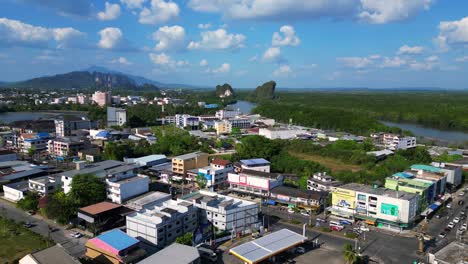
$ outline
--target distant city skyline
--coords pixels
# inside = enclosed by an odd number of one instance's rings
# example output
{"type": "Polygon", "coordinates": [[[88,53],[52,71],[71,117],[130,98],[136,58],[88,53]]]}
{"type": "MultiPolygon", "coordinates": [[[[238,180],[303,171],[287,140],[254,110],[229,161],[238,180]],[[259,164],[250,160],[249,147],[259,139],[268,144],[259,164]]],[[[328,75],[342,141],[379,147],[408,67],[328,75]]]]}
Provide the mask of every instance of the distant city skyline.
{"type": "Polygon", "coordinates": [[[84,69],[94,65],[167,83],[182,83],[197,86],[211,86],[227,82],[234,87],[251,88],[274,79],[280,87],[301,88],[351,87],[386,88],[413,87],[468,88],[468,2],[461,0],[326,0],[175,0],[117,0],[101,1],[79,0],[0,0],[0,81],[14,81],[84,69]]]}

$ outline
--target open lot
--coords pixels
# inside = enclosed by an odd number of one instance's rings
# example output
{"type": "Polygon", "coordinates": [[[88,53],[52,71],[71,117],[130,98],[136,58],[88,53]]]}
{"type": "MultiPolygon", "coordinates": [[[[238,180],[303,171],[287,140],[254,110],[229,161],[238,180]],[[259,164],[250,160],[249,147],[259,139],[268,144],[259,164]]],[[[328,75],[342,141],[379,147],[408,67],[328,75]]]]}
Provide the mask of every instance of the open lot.
{"type": "Polygon", "coordinates": [[[291,151],[289,154],[301,159],[317,162],[328,168],[330,168],[333,172],[337,171],[350,170],[354,172],[362,170],[362,169],[359,165],[349,164],[344,163],[339,160],[333,158],[320,156],[319,155],[315,155],[300,153],[296,153],[291,151]]]}
{"type": "Polygon", "coordinates": [[[42,249],[50,245],[55,244],[51,241],[47,244],[47,240],[40,235],[33,232],[19,224],[11,220],[1,217],[0,218],[0,263],[12,263],[22,257],[29,253],[42,249]]]}

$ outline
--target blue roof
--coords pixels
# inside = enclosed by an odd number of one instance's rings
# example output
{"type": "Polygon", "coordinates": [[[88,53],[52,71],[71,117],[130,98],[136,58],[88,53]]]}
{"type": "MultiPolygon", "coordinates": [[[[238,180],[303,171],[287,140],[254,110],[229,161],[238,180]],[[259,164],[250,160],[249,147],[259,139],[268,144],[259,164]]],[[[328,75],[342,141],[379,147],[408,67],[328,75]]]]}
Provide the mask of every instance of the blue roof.
{"type": "Polygon", "coordinates": [[[101,137],[106,138],[110,136],[110,132],[108,131],[104,131],[106,130],[102,131],[101,131],[96,134],[96,137],[101,137]]]}
{"type": "Polygon", "coordinates": [[[438,173],[442,170],[441,169],[433,166],[420,164],[415,164],[411,166],[411,169],[416,170],[420,170],[427,171],[431,172],[438,173]]]}
{"type": "Polygon", "coordinates": [[[261,158],[256,158],[258,159],[252,159],[240,160],[241,162],[242,163],[248,166],[259,165],[266,164],[270,164],[270,162],[265,159],[261,158]]]}
{"type": "Polygon", "coordinates": [[[41,138],[50,138],[50,134],[46,132],[38,132],[36,135],[36,137],[41,138]]]}
{"type": "Polygon", "coordinates": [[[409,179],[414,178],[414,175],[409,173],[403,172],[400,172],[393,174],[393,176],[401,178],[404,178],[409,179]]]}
{"type": "Polygon", "coordinates": [[[429,207],[430,209],[435,210],[440,206],[437,204],[431,204],[429,207]]]}
{"type": "Polygon", "coordinates": [[[119,251],[123,250],[132,246],[140,242],[136,239],[128,235],[122,231],[118,229],[114,229],[114,230],[108,232],[97,236],[97,238],[119,251]]]}

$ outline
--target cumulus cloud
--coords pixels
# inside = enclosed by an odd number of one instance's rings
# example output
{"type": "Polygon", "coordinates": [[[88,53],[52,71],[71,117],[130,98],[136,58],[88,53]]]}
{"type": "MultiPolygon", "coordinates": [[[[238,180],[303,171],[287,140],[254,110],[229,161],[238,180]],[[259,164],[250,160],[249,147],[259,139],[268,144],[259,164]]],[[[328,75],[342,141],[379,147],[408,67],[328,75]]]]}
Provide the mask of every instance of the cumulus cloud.
{"type": "Polygon", "coordinates": [[[117,4],[112,4],[108,2],[105,2],[105,10],[97,14],[97,18],[102,21],[114,20],[120,16],[121,12],[120,6],[117,4]]]}
{"type": "Polygon", "coordinates": [[[204,29],[205,30],[211,28],[212,25],[209,23],[205,23],[207,24],[198,24],[198,28],[200,29],[204,29]]]}
{"type": "Polygon", "coordinates": [[[431,70],[438,66],[439,66],[439,60],[438,56],[428,56],[430,57],[426,57],[423,62],[414,61],[409,64],[410,69],[417,70],[417,71],[426,70],[431,70]]]}
{"type": "Polygon", "coordinates": [[[32,4],[53,10],[59,14],[59,15],[66,16],[90,17],[93,12],[93,4],[91,0],[44,0],[40,1],[36,0],[21,0],[24,2],[32,4]]]}
{"type": "Polygon", "coordinates": [[[176,3],[171,1],[157,0],[151,0],[150,8],[146,8],[146,7],[142,9],[139,15],[139,22],[142,24],[154,24],[163,23],[168,21],[174,18],[178,17],[180,11],[179,7],[176,3]]]}
{"type": "Polygon", "coordinates": [[[415,15],[421,11],[429,9],[434,0],[390,0],[392,1],[384,0],[361,0],[361,11],[358,16],[362,20],[369,23],[376,24],[382,24],[395,21],[399,21],[407,19],[415,15]]]}
{"type": "Polygon", "coordinates": [[[203,67],[207,66],[208,65],[208,61],[205,59],[204,59],[200,61],[199,65],[203,67]]]}
{"type": "Polygon", "coordinates": [[[213,50],[217,50],[236,49],[244,47],[244,42],[246,38],[243,34],[230,34],[224,29],[217,29],[219,30],[201,32],[201,38],[202,38],[199,42],[191,41],[188,46],[188,49],[196,49],[213,50]]]}
{"type": "Polygon", "coordinates": [[[272,41],[272,45],[275,46],[296,46],[300,44],[300,40],[296,35],[295,30],[292,26],[288,25],[285,25],[280,28],[280,32],[276,32],[273,34],[272,41]]]}
{"type": "Polygon", "coordinates": [[[130,65],[133,64],[129,61],[128,60],[128,59],[124,57],[121,57],[111,60],[111,63],[126,65],[130,65]]]}
{"type": "Polygon", "coordinates": [[[292,74],[293,72],[290,66],[288,65],[281,65],[279,68],[273,71],[273,76],[278,77],[286,77],[292,74]]]}
{"type": "Polygon", "coordinates": [[[174,60],[168,55],[164,53],[157,54],[153,53],[150,53],[149,56],[151,61],[156,65],[162,68],[169,69],[176,69],[174,68],[185,66],[189,64],[188,61],[184,60],[174,60]]]}
{"type": "Polygon", "coordinates": [[[368,67],[374,64],[374,60],[372,58],[368,57],[342,57],[337,59],[344,67],[356,69],[363,69],[368,67]]]}
{"type": "Polygon", "coordinates": [[[231,68],[230,64],[228,63],[224,63],[218,68],[212,69],[208,69],[207,72],[216,73],[214,74],[219,73],[226,73],[230,72],[231,68]]]}
{"type": "Polygon", "coordinates": [[[159,51],[168,50],[182,50],[185,46],[185,29],[180,26],[176,25],[174,26],[168,26],[160,27],[157,31],[153,33],[153,39],[157,41],[155,48],[155,50],[159,51]]]}
{"type": "Polygon", "coordinates": [[[460,57],[455,59],[456,62],[468,62],[468,56],[463,56],[465,57],[460,57]]]}
{"type": "Polygon", "coordinates": [[[46,47],[55,44],[57,48],[65,48],[78,47],[84,44],[84,39],[86,34],[70,27],[62,28],[49,28],[27,24],[17,20],[13,20],[5,18],[0,18],[0,44],[9,45],[14,45],[34,47],[46,47]]]}
{"type": "Polygon", "coordinates": [[[400,47],[397,53],[399,55],[410,55],[421,54],[424,50],[424,48],[420,46],[411,46],[413,47],[406,45],[402,45],[404,46],[400,47]]]}
{"type": "Polygon", "coordinates": [[[281,49],[278,47],[269,47],[265,52],[262,59],[265,62],[278,62],[282,61],[281,53],[281,49]]]}
{"type": "Polygon", "coordinates": [[[461,19],[454,21],[446,21],[440,22],[439,27],[439,35],[433,41],[444,51],[448,50],[452,46],[464,46],[468,45],[468,16],[461,19]]]}
{"type": "Polygon", "coordinates": [[[132,9],[142,8],[143,4],[146,0],[120,0],[121,3],[127,6],[127,8],[132,9]]]}
{"type": "Polygon", "coordinates": [[[100,40],[98,44],[99,47],[105,49],[115,49],[122,48],[124,45],[124,40],[122,31],[119,28],[109,27],[97,32],[100,36],[100,40]]]}
{"type": "Polygon", "coordinates": [[[397,56],[398,57],[388,58],[390,57],[385,57],[384,60],[380,66],[382,68],[397,68],[407,64],[407,61],[397,56]]]}

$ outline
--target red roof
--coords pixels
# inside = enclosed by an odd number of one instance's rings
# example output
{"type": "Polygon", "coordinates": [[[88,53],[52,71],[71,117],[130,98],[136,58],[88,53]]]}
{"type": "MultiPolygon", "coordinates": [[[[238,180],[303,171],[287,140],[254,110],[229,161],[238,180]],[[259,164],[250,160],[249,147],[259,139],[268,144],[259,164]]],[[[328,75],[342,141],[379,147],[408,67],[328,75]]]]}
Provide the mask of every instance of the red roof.
{"type": "Polygon", "coordinates": [[[213,164],[223,166],[225,166],[232,163],[230,162],[232,161],[221,159],[215,159],[210,163],[213,164]]]}

